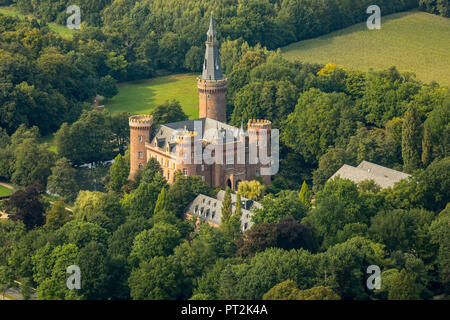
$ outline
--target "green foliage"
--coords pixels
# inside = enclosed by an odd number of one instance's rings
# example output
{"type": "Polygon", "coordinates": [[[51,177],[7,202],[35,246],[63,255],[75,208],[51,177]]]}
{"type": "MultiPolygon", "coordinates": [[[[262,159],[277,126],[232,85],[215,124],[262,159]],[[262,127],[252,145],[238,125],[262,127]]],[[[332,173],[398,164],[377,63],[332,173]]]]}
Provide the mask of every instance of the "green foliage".
{"type": "Polygon", "coordinates": [[[232,209],[231,190],[229,187],[227,187],[224,198],[222,204],[221,212],[222,214],[222,224],[226,224],[230,219],[233,213],[232,209]]]}
{"type": "Polygon", "coordinates": [[[58,153],[62,156],[70,160],[76,165],[93,162],[110,160],[113,156],[112,155],[114,144],[112,143],[113,135],[111,125],[111,117],[107,111],[93,110],[89,112],[85,111],[77,121],[71,125],[63,124],[61,128],[55,135],[56,142],[58,149],[58,153]]]}
{"type": "Polygon", "coordinates": [[[413,170],[419,169],[420,165],[422,141],[422,128],[421,115],[419,111],[413,103],[408,109],[405,114],[402,132],[402,155],[404,163],[404,170],[410,174],[413,170]]]}
{"type": "Polygon", "coordinates": [[[123,186],[128,183],[128,178],[130,170],[129,157],[129,153],[124,156],[120,154],[115,158],[113,163],[110,168],[110,178],[108,188],[116,192],[120,192],[123,186]]]}
{"type": "Polygon", "coordinates": [[[311,207],[311,194],[306,183],[306,181],[304,181],[301,188],[299,195],[299,199],[307,208],[311,207]]]}
{"type": "Polygon", "coordinates": [[[179,102],[175,100],[167,101],[163,104],[156,107],[152,112],[153,119],[155,128],[157,128],[163,124],[176,122],[181,121],[188,120],[188,116],[184,112],[179,102]]]}
{"type": "Polygon", "coordinates": [[[300,95],[299,100],[294,112],[290,114],[284,124],[284,130],[281,137],[283,142],[294,150],[299,153],[309,162],[316,163],[329,147],[339,142],[345,143],[354,130],[355,116],[352,110],[352,103],[347,95],[340,93],[324,93],[317,89],[312,89],[300,95]]]}
{"type": "Polygon", "coordinates": [[[76,179],[76,170],[72,166],[71,162],[65,158],[61,158],[56,161],[55,165],[52,169],[52,173],[48,179],[47,186],[48,191],[53,194],[61,197],[65,201],[70,203],[74,201],[79,191],[78,186],[76,179]]]}
{"type": "Polygon", "coordinates": [[[238,193],[243,197],[257,201],[261,200],[263,198],[264,194],[264,186],[257,180],[253,180],[249,181],[243,181],[239,183],[238,188],[238,193]]]}
{"type": "Polygon", "coordinates": [[[152,258],[158,256],[167,256],[171,254],[176,246],[180,243],[181,239],[180,233],[175,226],[163,222],[159,222],[153,226],[153,228],[144,231],[137,235],[134,241],[131,253],[129,257],[131,265],[138,265],[143,262],[148,261],[152,258]]]}
{"type": "Polygon", "coordinates": [[[45,220],[46,218],[45,228],[49,229],[50,230],[56,230],[63,226],[66,222],[70,221],[71,218],[66,209],[66,205],[65,204],[62,200],[58,200],[58,201],[54,203],[50,209],[45,213],[45,220]]]}
{"type": "Polygon", "coordinates": [[[283,282],[278,284],[272,288],[263,296],[263,300],[296,300],[299,290],[297,287],[297,285],[294,281],[290,280],[287,280],[283,282]]]}
{"type": "Polygon", "coordinates": [[[276,195],[268,194],[261,202],[262,208],[252,208],[254,214],[251,219],[256,223],[266,222],[273,223],[279,222],[282,219],[288,217],[292,217],[298,221],[305,217],[308,210],[308,208],[298,199],[298,192],[286,190],[276,195]]]}
{"type": "Polygon", "coordinates": [[[321,286],[317,286],[307,290],[300,290],[297,295],[297,300],[340,300],[340,297],[335,293],[328,287],[321,286]]]}

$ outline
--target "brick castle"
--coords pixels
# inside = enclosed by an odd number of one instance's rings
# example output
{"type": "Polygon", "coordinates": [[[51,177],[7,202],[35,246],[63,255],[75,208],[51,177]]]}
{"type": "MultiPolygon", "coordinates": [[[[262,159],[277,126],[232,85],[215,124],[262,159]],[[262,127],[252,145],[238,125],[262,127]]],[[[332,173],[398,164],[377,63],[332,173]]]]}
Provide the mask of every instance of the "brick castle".
{"type": "Polygon", "coordinates": [[[243,127],[239,128],[226,124],[226,99],[227,79],[222,72],[219,54],[219,45],[212,15],[209,28],[207,33],[206,50],[202,75],[198,78],[199,104],[199,113],[200,119],[165,124],[160,126],[153,132],[153,116],[141,115],[133,116],[129,118],[130,134],[130,179],[132,179],[138,170],[142,169],[151,158],[155,158],[159,163],[168,182],[173,183],[176,171],[180,171],[185,175],[191,176],[195,175],[200,177],[213,187],[230,188],[236,191],[239,182],[261,177],[266,184],[270,184],[270,176],[261,174],[262,164],[258,161],[252,161],[249,155],[251,147],[262,143],[267,143],[266,148],[270,151],[270,133],[273,125],[267,120],[249,120],[248,125],[248,134],[244,132],[243,127]],[[214,159],[223,161],[206,161],[202,155],[209,152],[214,159]],[[260,139],[264,130],[265,139],[260,139]]]}

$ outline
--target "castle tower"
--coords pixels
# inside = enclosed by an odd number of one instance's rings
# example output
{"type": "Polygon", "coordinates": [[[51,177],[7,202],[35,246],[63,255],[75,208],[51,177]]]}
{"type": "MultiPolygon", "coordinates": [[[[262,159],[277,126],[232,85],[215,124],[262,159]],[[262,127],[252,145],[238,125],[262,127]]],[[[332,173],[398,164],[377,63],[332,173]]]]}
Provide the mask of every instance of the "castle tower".
{"type": "Polygon", "coordinates": [[[271,185],[271,176],[265,176],[261,174],[261,168],[269,166],[270,165],[261,165],[262,156],[271,157],[271,134],[272,124],[270,120],[265,120],[251,119],[248,123],[248,137],[249,149],[252,150],[256,147],[257,153],[257,163],[252,163],[250,158],[250,163],[248,167],[247,175],[249,180],[253,179],[256,177],[261,176],[263,180],[266,185],[271,185]]]}
{"type": "Polygon", "coordinates": [[[226,123],[226,100],[227,78],[222,74],[219,52],[219,43],[217,40],[217,34],[214,23],[213,15],[211,15],[209,29],[207,33],[206,50],[202,74],[198,79],[199,103],[199,118],[209,118],[226,123]]]}
{"type": "Polygon", "coordinates": [[[129,179],[133,180],[135,175],[139,169],[144,168],[147,163],[147,154],[145,144],[150,142],[151,133],[153,121],[153,117],[145,115],[137,115],[129,118],[130,136],[130,174],[129,179]]]}

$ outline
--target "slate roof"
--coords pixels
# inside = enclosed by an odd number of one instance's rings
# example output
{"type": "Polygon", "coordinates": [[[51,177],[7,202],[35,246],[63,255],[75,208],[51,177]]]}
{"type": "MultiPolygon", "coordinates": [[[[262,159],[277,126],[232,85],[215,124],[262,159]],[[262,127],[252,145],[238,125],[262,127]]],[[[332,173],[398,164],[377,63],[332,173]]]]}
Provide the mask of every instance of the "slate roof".
{"type": "MultiPolygon", "coordinates": [[[[223,199],[225,192],[220,190],[216,198],[211,197],[201,194],[197,196],[191,204],[187,208],[185,212],[193,216],[199,217],[201,219],[215,224],[220,226],[221,224],[222,213],[221,211],[223,199]]],[[[250,228],[253,224],[250,217],[254,214],[250,210],[253,206],[260,208],[262,207],[260,203],[251,200],[251,206],[245,206],[250,204],[249,199],[241,198],[243,204],[242,208],[241,225],[242,230],[244,231],[250,228]]],[[[232,194],[232,207],[233,213],[235,212],[236,194],[232,194]]]]}
{"type": "Polygon", "coordinates": [[[165,149],[167,144],[168,143],[171,150],[173,150],[177,136],[186,131],[194,132],[198,129],[198,139],[211,143],[221,137],[222,142],[226,141],[225,133],[228,129],[233,135],[233,140],[238,140],[241,136],[241,134],[245,134],[243,128],[238,128],[216,120],[207,118],[201,118],[203,119],[190,120],[160,125],[155,132],[150,145],[153,147],[157,147],[161,149],[165,149]],[[195,128],[196,125],[200,128],[195,128]]]}
{"type": "Polygon", "coordinates": [[[215,81],[224,80],[225,78],[222,72],[220,59],[219,52],[219,44],[217,40],[217,33],[215,28],[213,15],[211,14],[209,30],[208,29],[207,36],[206,49],[202,75],[201,80],[211,81],[215,81]]]}
{"type": "Polygon", "coordinates": [[[329,180],[335,179],[333,177],[339,176],[344,179],[347,179],[357,183],[367,180],[372,180],[383,189],[394,186],[398,182],[404,179],[406,179],[411,176],[405,173],[381,166],[367,161],[363,161],[358,167],[355,167],[344,164],[329,180]]]}

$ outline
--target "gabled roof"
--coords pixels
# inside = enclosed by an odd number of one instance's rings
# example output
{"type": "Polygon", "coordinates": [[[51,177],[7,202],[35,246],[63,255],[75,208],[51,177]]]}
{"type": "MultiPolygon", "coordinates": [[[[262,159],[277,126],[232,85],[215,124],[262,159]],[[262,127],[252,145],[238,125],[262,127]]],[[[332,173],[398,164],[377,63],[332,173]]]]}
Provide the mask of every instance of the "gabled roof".
{"type": "MultiPolygon", "coordinates": [[[[210,197],[202,194],[198,195],[190,205],[186,208],[186,213],[199,218],[206,221],[220,226],[222,217],[222,207],[224,191],[220,191],[216,198],[210,197]]],[[[249,210],[245,209],[243,205],[242,209],[241,224],[242,231],[244,231],[250,228],[254,224],[251,220],[253,213],[249,210]]],[[[232,193],[232,208],[233,214],[236,210],[235,203],[236,199],[236,195],[232,193]]],[[[253,205],[254,206],[259,208],[263,207],[257,202],[252,201],[253,205]]],[[[242,198],[243,202],[250,199],[242,198]]]]}
{"type": "Polygon", "coordinates": [[[357,167],[355,167],[344,164],[329,180],[333,180],[336,176],[340,176],[343,179],[347,179],[357,183],[367,180],[372,180],[383,189],[394,186],[398,182],[411,176],[410,175],[388,168],[375,164],[365,161],[364,161],[357,167]]]}

